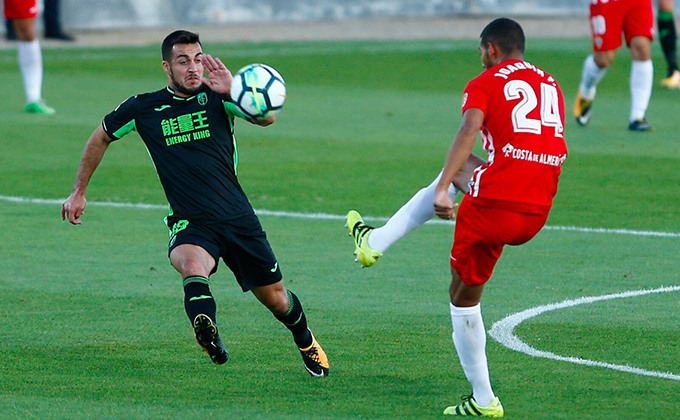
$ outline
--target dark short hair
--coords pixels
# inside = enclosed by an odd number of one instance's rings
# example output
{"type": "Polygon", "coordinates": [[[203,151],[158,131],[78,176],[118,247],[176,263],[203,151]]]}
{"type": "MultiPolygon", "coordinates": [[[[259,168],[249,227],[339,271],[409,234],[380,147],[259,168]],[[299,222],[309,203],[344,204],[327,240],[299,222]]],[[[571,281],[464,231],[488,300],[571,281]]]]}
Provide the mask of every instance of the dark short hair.
{"type": "Polygon", "coordinates": [[[503,53],[508,54],[514,52],[524,53],[525,47],[525,36],[522,27],[514,20],[507,18],[498,18],[487,25],[482,32],[480,36],[482,45],[489,43],[496,45],[503,53]]]}
{"type": "Polygon", "coordinates": [[[164,61],[170,61],[172,57],[172,52],[174,45],[179,44],[194,44],[198,43],[200,45],[199,35],[185,30],[177,30],[168,35],[164,40],[162,44],[162,57],[164,61]]]}

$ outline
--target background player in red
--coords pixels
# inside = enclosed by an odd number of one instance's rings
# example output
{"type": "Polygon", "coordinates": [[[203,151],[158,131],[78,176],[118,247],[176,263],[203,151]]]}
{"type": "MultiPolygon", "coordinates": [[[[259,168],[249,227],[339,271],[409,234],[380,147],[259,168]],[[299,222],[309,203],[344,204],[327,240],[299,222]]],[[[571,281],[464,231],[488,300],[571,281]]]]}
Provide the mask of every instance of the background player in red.
{"type": "Polygon", "coordinates": [[[6,19],[13,20],[15,30],[19,40],[18,51],[18,60],[24,84],[27,104],[25,108],[26,112],[51,115],[55,113],[55,110],[46,105],[42,98],[41,89],[42,91],[43,70],[41,50],[39,42],[36,38],[35,29],[35,19],[37,15],[36,0],[4,0],[4,10],[6,19]]]}
{"type": "Polygon", "coordinates": [[[652,0],[591,0],[590,11],[590,19],[593,42],[593,54],[587,57],[583,66],[581,81],[573,112],[577,122],[582,126],[587,124],[590,118],[597,85],[605,75],[608,67],[614,60],[616,51],[621,45],[623,32],[633,60],[630,76],[631,108],[628,130],[641,132],[653,130],[644,117],[651,97],[653,81],[653,64],[650,56],[654,22],[652,0]]]}
{"type": "Polygon", "coordinates": [[[485,350],[486,336],[480,306],[482,291],[505,245],[519,245],[528,241],[538,233],[545,223],[556,191],[562,164],[568,155],[563,135],[564,109],[561,89],[553,77],[523,59],[525,40],[521,26],[513,20],[501,18],[493,21],[482,31],[480,46],[482,64],[487,70],[467,84],[463,99],[463,121],[448,153],[443,172],[435,192],[434,207],[437,215],[446,219],[454,218],[456,206],[448,194],[448,189],[457,172],[467,162],[480,129],[485,149],[488,153],[488,163],[477,168],[473,175],[469,192],[465,195],[458,211],[453,247],[451,253],[452,282],[450,287],[451,311],[454,344],[464,371],[473,388],[473,394],[459,405],[448,407],[444,414],[501,417],[504,413],[503,407],[491,388],[485,350]]]}

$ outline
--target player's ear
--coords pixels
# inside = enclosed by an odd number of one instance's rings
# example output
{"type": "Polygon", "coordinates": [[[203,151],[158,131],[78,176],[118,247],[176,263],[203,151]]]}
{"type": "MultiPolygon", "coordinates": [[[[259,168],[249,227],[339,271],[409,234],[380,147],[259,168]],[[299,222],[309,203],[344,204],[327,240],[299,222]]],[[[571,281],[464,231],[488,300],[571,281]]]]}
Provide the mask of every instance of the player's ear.
{"type": "Polygon", "coordinates": [[[492,59],[497,57],[499,55],[500,51],[498,47],[494,44],[492,43],[488,43],[487,46],[489,54],[489,55],[492,59]]]}
{"type": "Polygon", "coordinates": [[[168,61],[163,60],[162,65],[164,70],[166,74],[170,75],[170,65],[168,61]]]}
{"type": "Polygon", "coordinates": [[[502,53],[501,49],[496,44],[490,43],[488,45],[489,56],[494,64],[496,64],[500,56],[501,58],[502,53]]]}

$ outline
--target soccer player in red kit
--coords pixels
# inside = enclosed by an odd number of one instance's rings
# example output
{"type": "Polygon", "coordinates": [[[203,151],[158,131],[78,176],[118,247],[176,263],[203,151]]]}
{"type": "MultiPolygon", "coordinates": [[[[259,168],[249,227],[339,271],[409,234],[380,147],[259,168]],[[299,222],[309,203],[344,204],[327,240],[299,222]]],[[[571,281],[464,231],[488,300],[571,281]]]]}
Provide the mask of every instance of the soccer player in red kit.
{"type": "Polygon", "coordinates": [[[54,109],[46,105],[42,97],[43,67],[41,49],[39,42],[36,38],[35,29],[35,21],[38,9],[35,0],[4,0],[4,8],[5,18],[12,21],[19,41],[18,46],[18,61],[24,84],[27,105],[24,110],[28,113],[50,115],[55,113],[54,109]]]}
{"type": "Polygon", "coordinates": [[[651,58],[651,43],[654,33],[654,21],[652,0],[590,0],[590,19],[593,44],[593,54],[587,57],[583,65],[581,80],[573,111],[578,125],[585,126],[589,122],[598,84],[605,75],[608,67],[614,60],[617,49],[621,46],[623,34],[633,57],[630,76],[631,108],[628,127],[630,131],[644,132],[653,130],[645,116],[651,97],[653,82],[653,64],[651,58]]]}
{"type": "Polygon", "coordinates": [[[491,388],[485,351],[486,335],[479,304],[484,286],[489,279],[505,245],[520,245],[534,237],[545,224],[555,194],[562,165],[568,155],[564,136],[564,102],[562,92],[556,80],[549,74],[523,59],[525,40],[521,26],[511,19],[501,18],[493,21],[482,31],[480,46],[481,58],[485,71],[467,85],[463,98],[463,120],[448,153],[443,172],[435,192],[434,207],[437,215],[446,219],[457,217],[453,247],[451,253],[452,282],[450,288],[450,307],[453,326],[453,341],[466,376],[472,385],[473,393],[460,404],[446,408],[444,414],[497,417],[504,416],[503,407],[491,388]],[[469,158],[480,129],[484,147],[488,154],[488,162],[476,169],[471,180],[470,190],[464,197],[456,214],[456,207],[447,192],[456,174],[469,158]]]}

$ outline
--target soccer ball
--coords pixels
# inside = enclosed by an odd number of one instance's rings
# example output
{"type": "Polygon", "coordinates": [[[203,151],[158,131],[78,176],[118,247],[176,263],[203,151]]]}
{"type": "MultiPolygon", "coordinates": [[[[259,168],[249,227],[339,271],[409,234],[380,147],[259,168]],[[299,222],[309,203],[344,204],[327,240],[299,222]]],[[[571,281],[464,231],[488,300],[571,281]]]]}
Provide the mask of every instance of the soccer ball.
{"type": "Polygon", "coordinates": [[[260,119],[267,118],[276,114],[280,111],[284,104],[286,97],[286,88],[284,80],[276,70],[269,66],[257,63],[259,64],[251,64],[241,69],[234,75],[231,87],[231,97],[236,106],[248,117],[252,119],[260,119]]]}

